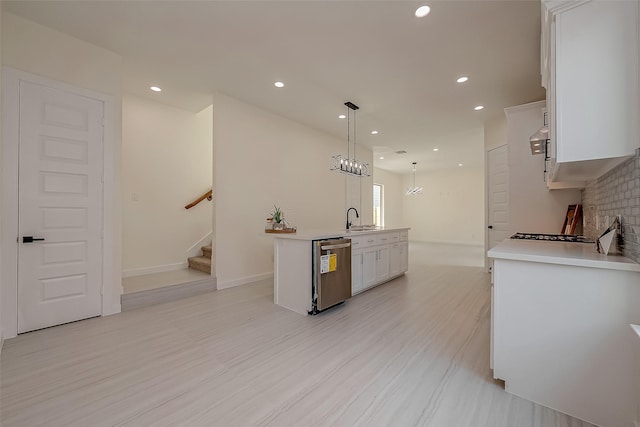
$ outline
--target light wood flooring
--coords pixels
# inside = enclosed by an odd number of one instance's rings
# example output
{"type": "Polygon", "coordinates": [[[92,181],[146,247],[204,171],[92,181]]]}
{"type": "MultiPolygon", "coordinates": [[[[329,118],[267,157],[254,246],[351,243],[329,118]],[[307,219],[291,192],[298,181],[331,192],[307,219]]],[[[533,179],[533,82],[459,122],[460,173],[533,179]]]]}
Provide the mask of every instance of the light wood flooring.
{"type": "Polygon", "coordinates": [[[458,427],[473,426],[538,427],[586,426],[590,425],[504,392],[500,384],[493,380],[489,366],[489,276],[479,267],[437,265],[418,259],[416,250],[407,275],[359,295],[318,316],[303,316],[273,305],[272,281],[264,281],[102,318],[96,318],[26,334],[5,342],[1,357],[1,426],[287,426],[409,426],[458,427]]]}

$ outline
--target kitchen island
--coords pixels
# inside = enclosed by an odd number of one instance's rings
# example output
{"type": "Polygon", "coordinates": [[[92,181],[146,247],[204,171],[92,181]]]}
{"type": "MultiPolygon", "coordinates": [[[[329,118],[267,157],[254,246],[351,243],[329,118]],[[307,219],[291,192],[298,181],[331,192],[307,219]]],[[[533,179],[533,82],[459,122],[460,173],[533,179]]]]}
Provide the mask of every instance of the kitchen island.
{"type": "Polygon", "coordinates": [[[628,324],[640,322],[640,265],[619,255],[605,255],[595,252],[595,244],[533,241],[529,240],[506,240],[487,253],[493,260],[491,359],[495,378],[504,380],[506,391],[595,424],[606,426],[633,426],[636,419],[636,390],[634,374],[636,367],[634,334],[628,324]]]}
{"type": "Polygon", "coordinates": [[[351,262],[352,270],[351,281],[352,285],[351,290],[353,295],[393,279],[405,273],[408,269],[408,228],[381,228],[363,231],[331,230],[301,230],[294,234],[273,234],[274,240],[274,303],[301,314],[310,314],[313,310],[312,273],[312,245],[314,241],[341,238],[351,238],[351,262]]]}

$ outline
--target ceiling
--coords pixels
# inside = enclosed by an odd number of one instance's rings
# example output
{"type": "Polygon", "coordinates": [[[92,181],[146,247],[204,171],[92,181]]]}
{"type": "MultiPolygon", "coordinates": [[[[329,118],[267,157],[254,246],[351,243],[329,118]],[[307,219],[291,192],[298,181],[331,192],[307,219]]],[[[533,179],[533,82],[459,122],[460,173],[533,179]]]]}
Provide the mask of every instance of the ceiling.
{"type": "Polygon", "coordinates": [[[124,91],[196,112],[211,104],[211,93],[220,92],[328,133],[346,141],[346,123],[336,116],[347,112],[343,102],[352,101],[360,107],[357,114],[357,142],[374,150],[375,166],[401,173],[411,173],[411,161],[417,161],[420,171],[481,163],[482,127],[485,122],[502,114],[504,108],[545,98],[539,75],[540,1],[400,1],[314,1],[300,0],[278,1],[98,1],[3,1],[2,9],[120,54],[124,59],[124,91]],[[429,4],[432,12],[421,20],[413,15],[418,5],[429,4]],[[164,89],[158,95],[148,90],[152,84],[164,89]],[[465,74],[470,81],[458,85],[456,78],[465,74]],[[274,81],[284,81],[285,88],[274,88],[274,81]],[[484,111],[473,111],[475,105],[485,105],[484,111]],[[393,153],[404,149],[408,154],[393,153]]]}

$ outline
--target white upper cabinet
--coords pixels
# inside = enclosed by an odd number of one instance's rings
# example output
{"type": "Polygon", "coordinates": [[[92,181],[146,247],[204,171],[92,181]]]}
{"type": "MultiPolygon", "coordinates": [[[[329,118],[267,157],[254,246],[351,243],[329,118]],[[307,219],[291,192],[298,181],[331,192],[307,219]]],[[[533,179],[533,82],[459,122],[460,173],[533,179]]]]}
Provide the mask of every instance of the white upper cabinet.
{"type": "Polygon", "coordinates": [[[640,121],[639,72],[639,2],[635,0],[551,1],[543,0],[541,51],[541,64],[542,82],[547,90],[547,103],[549,114],[551,181],[583,181],[597,178],[633,154],[640,143],[638,125],[640,121]]]}

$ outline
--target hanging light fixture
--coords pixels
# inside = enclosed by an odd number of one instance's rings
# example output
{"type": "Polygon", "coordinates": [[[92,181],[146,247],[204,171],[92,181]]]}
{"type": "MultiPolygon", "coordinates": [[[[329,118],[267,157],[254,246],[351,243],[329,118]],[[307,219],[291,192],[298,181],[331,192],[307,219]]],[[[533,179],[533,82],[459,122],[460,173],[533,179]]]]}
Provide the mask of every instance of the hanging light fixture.
{"type": "Polygon", "coordinates": [[[413,186],[408,188],[405,194],[405,195],[409,196],[410,195],[414,195],[421,194],[423,190],[423,187],[417,187],[415,182],[416,168],[417,162],[412,162],[413,168],[413,186]]]}
{"type": "Polygon", "coordinates": [[[332,156],[332,162],[330,170],[353,176],[362,177],[370,176],[369,167],[368,163],[365,163],[357,160],[356,153],[356,111],[360,108],[351,102],[347,102],[344,104],[347,108],[347,156],[345,157],[341,155],[332,156]],[[354,126],[353,133],[353,149],[351,150],[351,127],[350,128],[351,115],[353,115],[354,126]],[[351,157],[351,151],[353,152],[353,157],[351,157]]]}

